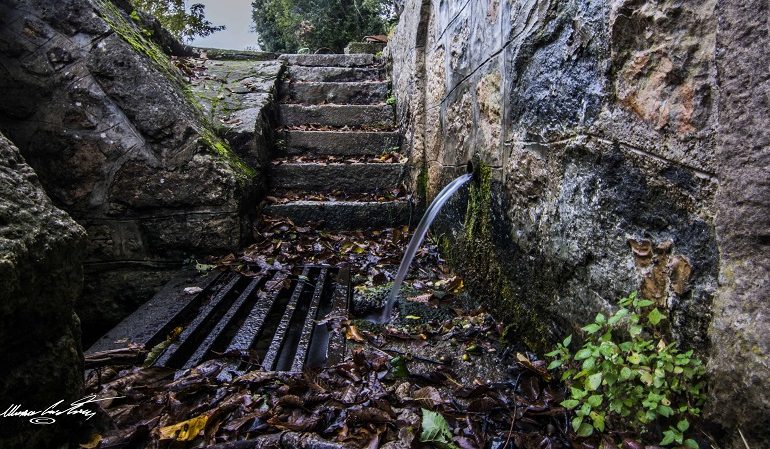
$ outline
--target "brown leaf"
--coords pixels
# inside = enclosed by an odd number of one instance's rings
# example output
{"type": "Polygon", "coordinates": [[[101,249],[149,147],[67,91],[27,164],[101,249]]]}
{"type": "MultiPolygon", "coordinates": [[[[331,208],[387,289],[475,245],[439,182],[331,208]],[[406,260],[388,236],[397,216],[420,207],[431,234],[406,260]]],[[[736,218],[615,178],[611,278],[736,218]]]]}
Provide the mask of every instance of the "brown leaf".
{"type": "Polygon", "coordinates": [[[424,408],[432,409],[439,405],[449,402],[445,399],[444,399],[436,388],[432,386],[426,386],[415,391],[413,395],[414,399],[424,408]]]}

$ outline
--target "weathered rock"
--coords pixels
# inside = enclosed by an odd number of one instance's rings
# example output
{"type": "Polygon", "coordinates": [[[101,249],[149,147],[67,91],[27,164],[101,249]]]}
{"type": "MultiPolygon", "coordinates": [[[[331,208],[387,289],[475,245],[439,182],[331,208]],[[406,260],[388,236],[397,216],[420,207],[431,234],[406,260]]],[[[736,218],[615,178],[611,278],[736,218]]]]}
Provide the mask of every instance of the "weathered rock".
{"type": "MultiPolygon", "coordinates": [[[[0,368],[0,395],[3,410],[15,403],[23,409],[41,410],[61,400],[68,405],[82,395],[82,351],[80,341],[80,324],[73,310],[74,300],[79,296],[82,285],[82,262],[85,246],[85,231],[65,213],[55,207],[43,190],[37,176],[10,141],[0,134],[0,280],[0,342],[4,360],[0,368]]],[[[30,424],[24,417],[4,417],[0,432],[0,447],[54,448],[54,441],[67,437],[75,424],[74,420],[56,418],[59,422],[50,426],[30,424]]]]}
{"type": "Polygon", "coordinates": [[[316,192],[331,192],[337,190],[345,192],[380,192],[389,191],[397,188],[405,172],[405,165],[397,163],[363,163],[345,164],[335,163],[331,164],[321,163],[288,163],[274,166],[271,172],[271,182],[274,189],[279,190],[292,190],[316,192]]]}
{"type": "Polygon", "coordinates": [[[283,71],[283,64],[273,60],[260,62],[239,60],[206,60],[203,65],[206,75],[193,81],[193,90],[210,121],[221,129],[224,136],[234,151],[252,168],[260,169],[268,162],[271,156],[270,151],[273,139],[272,128],[276,120],[274,105],[277,93],[277,82],[283,71]]]}
{"type": "MultiPolygon", "coordinates": [[[[770,340],[768,336],[770,321],[767,310],[770,293],[770,152],[770,107],[766,97],[770,83],[770,71],[766,63],[770,46],[766,19],[770,11],[766,2],[726,0],[718,3],[717,11],[720,27],[717,37],[717,61],[720,87],[717,149],[715,158],[720,185],[716,200],[716,228],[721,257],[720,264],[720,286],[714,301],[713,319],[710,329],[713,350],[709,365],[714,380],[711,391],[716,406],[708,413],[730,430],[740,427],[750,447],[767,447],[770,443],[770,340]]],[[[737,448],[744,447],[740,437],[733,432],[730,445],[737,448]]]]}
{"type": "Polygon", "coordinates": [[[277,59],[279,55],[275,53],[269,52],[242,50],[223,49],[200,47],[191,47],[190,50],[192,53],[207,57],[207,58],[216,60],[239,61],[269,61],[277,59]]]}
{"type": "Polygon", "coordinates": [[[370,54],[377,54],[383,51],[385,47],[385,43],[373,42],[351,42],[346,46],[344,50],[345,54],[349,55],[370,54]]]}
{"type": "Polygon", "coordinates": [[[288,77],[293,81],[318,82],[348,82],[377,81],[381,79],[384,73],[382,67],[318,67],[291,65],[288,71],[288,77]]]}
{"type": "Polygon", "coordinates": [[[283,146],[288,154],[297,154],[306,152],[312,154],[343,155],[372,155],[399,148],[400,136],[398,132],[335,131],[305,131],[293,130],[282,133],[283,146]]]}
{"type": "Polygon", "coordinates": [[[375,64],[377,61],[373,54],[283,54],[278,59],[285,61],[291,65],[303,66],[336,67],[363,67],[375,64]]]}
{"type": "Polygon", "coordinates": [[[383,229],[408,224],[411,215],[410,206],[406,201],[395,200],[395,201],[296,201],[270,205],[262,211],[269,216],[290,218],[294,224],[305,226],[310,223],[322,222],[321,226],[326,229],[343,230],[370,229],[383,229]]]}
{"type": "Polygon", "coordinates": [[[672,337],[711,361],[712,418],[730,431],[740,426],[753,447],[767,445],[768,381],[767,322],[758,312],[767,294],[768,164],[766,131],[767,49],[767,5],[732,2],[671,0],[557,1],[424,2],[407,0],[397,30],[389,45],[398,123],[405,131],[404,149],[419,168],[412,173],[413,186],[429,198],[461,171],[462,165],[476,153],[487,167],[488,181],[449,203],[442,228],[458,238],[454,259],[466,277],[467,285],[516,325],[523,340],[544,350],[559,336],[572,332],[600,311],[612,310],[619,298],[636,289],[667,310],[672,337]]]}
{"type": "Polygon", "coordinates": [[[367,126],[379,129],[386,129],[394,127],[394,116],[393,107],[385,104],[379,105],[314,105],[280,104],[279,109],[279,122],[286,126],[294,126],[311,124],[336,127],[358,127],[367,126]]]}
{"type": "Polygon", "coordinates": [[[326,103],[337,104],[367,104],[384,103],[388,96],[389,88],[387,82],[345,82],[335,83],[327,82],[323,83],[311,82],[290,82],[282,84],[281,94],[285,102],[309,104],[322,104],[326,103]]]}
{"type": "Polygon", "coordinates": [[[168,58],[121,9],[104,0],[66,0],[54,2],[35,0],[11,0],[0,3],[0,76],[3,80],[4,101],[0,104],[0,127],[17,145],[54,201],[87,228],[91,240],[86,263],[86,289],[76,308],[84,322],[85,340],[93,339],[139,304],[190,256],[228,251],[249,238],[251,206],[255,203],[254,186],[260,179],[213,131],[181,75],[168,58]],[[143,280],[137,288],[128,284],[138,278],[143,280]],[[129,292],[140,294],[127,298],[129,292]]]}

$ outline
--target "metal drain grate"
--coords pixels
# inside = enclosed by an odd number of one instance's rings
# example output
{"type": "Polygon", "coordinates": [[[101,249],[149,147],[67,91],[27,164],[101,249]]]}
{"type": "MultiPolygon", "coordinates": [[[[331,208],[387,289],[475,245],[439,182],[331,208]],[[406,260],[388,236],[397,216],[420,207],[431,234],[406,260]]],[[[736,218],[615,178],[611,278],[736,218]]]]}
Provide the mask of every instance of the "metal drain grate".
{"type": "Polygon", "coordinates": [[[142,344],[149,349],[162,342],[177,328],[183,329],[156,360],[154,365],[180,369],[191,368],[211,358],[225,356],[239,362],[242,369],[253,368],[257,363],[263,370],[278,371],[300,371],[306,367],[314,367],[340,362],[344,353],[344,336],[341,331],[331,329],[325,323],[317,324],[319,320],[330,315],[338,316],[346,314],[350,292],[350,278],[347,270],[326,266],[305,266],[297,277],[280,272],[270,272],[254,278],[231,272],[212,274],[199,285],[203,290],[193,295],[187,295],[174,283],[110,332],[87,352],[93,352],[104,349],[111,341],[128,340],[142,344]],[[153,322],[146,326],[136,325],[148,319],[153,322]]]}

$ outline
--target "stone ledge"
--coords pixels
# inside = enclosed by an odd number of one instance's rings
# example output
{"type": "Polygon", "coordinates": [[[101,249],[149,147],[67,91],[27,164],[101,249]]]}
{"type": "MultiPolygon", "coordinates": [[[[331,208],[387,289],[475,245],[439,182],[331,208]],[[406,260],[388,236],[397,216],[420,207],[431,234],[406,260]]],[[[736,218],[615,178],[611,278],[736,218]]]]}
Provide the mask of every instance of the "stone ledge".
{"type": "Polygon", "coordinates": [[[271,175],[273,188],[279,191],[293,190],[298,191],[311,191],[315,192],[340,190],[347,192],[374,192],[392,189],[397,187],[405,172],[405,164],[374,163],[360,164],[330,164],[303,163],[299,164],[285,164],[272,167],[271,175]]]}
{"type": "Polygon", "coordinates": [[[287,203],[270,205],[263,210],[266,215],[277,217],[287,217],[298,226],[321,221],[320,228],[337,230],[368,229],[379,229],[397,226],[409,223],[410,215],[410,206],[408,202],[399,200],[384,202],[343,201],[295,201],[287,203]]]}

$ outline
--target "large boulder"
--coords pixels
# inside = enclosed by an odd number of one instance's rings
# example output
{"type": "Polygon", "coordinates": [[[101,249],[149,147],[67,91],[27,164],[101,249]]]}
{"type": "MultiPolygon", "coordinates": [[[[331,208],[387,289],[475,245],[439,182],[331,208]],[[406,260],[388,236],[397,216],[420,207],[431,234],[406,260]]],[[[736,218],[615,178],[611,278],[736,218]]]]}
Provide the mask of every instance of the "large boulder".
{"type": "MultiPolygon", "coordinates": [[[[73,311],[74,302],[82,290],[82,262],[85,246],[85,231],[64,212],[54,206],[43,190],[37,176],[12,143],[0,134],[0,280],[0,346],[2,350],[0,369],[0,407],[3,411],[15,404],[26,410],[41,410],[63,399],[65,405],[81,397],[83,378],[79,320],[73,311]]],[[[65,421],[49,426],[32,424],[24,417],[4,417],[0,429],[0,447],[52,448],[51,441],[72,429],[65,421]]]]}
{"type": "Polygon", "coordinates": [[[0,128],[15,142],[53,200],[85,227],[89,234],[84,295],[77,306],[87,342],[92,340],[136,307],[188,259],[233,250],[250,237],[255,200],[254,186],[259,177],[213,130],[186,81],[171,60],[149,37],[155,32],[134,14],[106,0],[1,0],[0,5],[0,74],[4,95],[0,107],[0,128]]]}
{"type": "Polygon", "coordinates": [[[451,179],[465,172],[465,163],[476,155],[484,169],[479,183],[449,203],[439,228],[453,238],[447,245],[470,290],[488,301],[528,345],[543,351],[567,333],[575,333],[599,311],[612,311],[619,299],[635,289],[666,311],[672,339],[697,350],[711,367],[709,418],[731,432],[740,427],[752,447],[768,445],[768,319],[760,312],[768,300],[768,193],[767,44],[767,2],[663,0],[602,0],[446,2],[407,1],[388,50],[393,63],[393,88],[411,162],[415,160],[414,188],[429,200],[451,179]]]}

